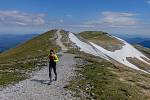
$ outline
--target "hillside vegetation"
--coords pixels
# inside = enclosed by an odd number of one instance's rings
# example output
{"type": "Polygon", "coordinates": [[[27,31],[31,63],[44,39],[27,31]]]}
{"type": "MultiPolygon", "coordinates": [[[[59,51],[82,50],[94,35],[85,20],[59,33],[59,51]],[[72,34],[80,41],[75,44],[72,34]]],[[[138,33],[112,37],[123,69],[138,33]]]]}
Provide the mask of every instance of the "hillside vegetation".
{"type": "Polygon", "coordinates": [[[19,45],[15,48],[13,48],[7,51],[0,54],[0,85],[7,85],[7,84],[21,80],[27,77],[28,77],[28,73],[35,69],[36,68],[40,68],[46,64],[47,62],[47,57],[49,49],[52,48],[58,51],[59,47],[55,44],[55,39],[57,38],[55,34],[56,30],[51,30],[32,39],[24,43],[19,45]]]}
{"type": "Polygon", "coordinates": [[[149,75],[144,73],[141,73],[135,70],[129,68],[125,66],[115,65],[103,59],[81,52],[75,50],[74,52],[71,50],[70,52],[74,53],[77,54],[76,58],[78,58],[78,64],[76,67],[76,75],[70,82],[70,84],[65,86],[65,88],[70,90],[74,92],[74,96],[76,97],[80,97],[81,99],[82,100],[127,100],[149,100],[150,98],[150,84],[149,86],[150,79],[149,75]]]}
{"type": "Polygon", "coordinates": [[[107,33],[106,32],[98,31],[85,31],[80,33],[79,32],[79,36],[92,42],[102,46],[104,48],[110,51],[113,51],[121,49],[124,44],[119,40],[118,40],[107,33]]]}
{"type": "MultiPolygon", "coordinates": [[[[114,60],[110,62],[103,59],[80,51],[76,48],[71,48],[71,46],[68,52],[78,55],[75,57],[79,59],[78,63],[76,67],[76,76],[72,78],[69,85],[66,85],[65,88],[70,90],[73,91],[75,97],[79,97],[83,100],[149,100],[150,98],[150,86],[149,84],[150,80],[150,75],[143,72],[135,70],[115,61],[116,60],[114,60]]],[[[101,41],[101,37],[103,41],[114,41],[118,40],[114,38],[112,39],[106,35],[108,33],[95,32],[97,33],[85,32],[80,32],[79,35],[81,39],[83,38],[90,41],[93,40],[92,43],[95,39],[95,41],[101,41]]],[[[139,66],[143,64],[142,68],[145,69],[144,65],[142,62],[139,66]]]]}
{"type": "Polygon", "coordinates": [[[0,54],[0,63],[4,61],[10,61],[23,59],[33,57],[45,55],[47,54],[49,48],[53,48],[57,50],[58,49],[54,42],[54,39],[57,37],[53,37],[56,35],[54,35],[56,31],[57,30],[53,30],[48,32],[47,32],[36,37],[28,41],[23,44],[19,45],[15,48],[13,48],[5,52],[0,54]]]}
{"type": "MultiPolygon", "coordinates": [[[[150,75],[140,71],[135,70],[117,62],[112,63],[101,58],[79,51],[79,49],[74,47],[68,38],[68,32],[61,29],[61,33],[63,36],[61,40],[68,49],[67,53],[72,53],[76,55],[75,57],[77,61],[76,68],[76,72],[74,77],[70,78],[70,83],[63,88],[73,91],[73,96],[82,98],[80,100],[94,100],[92,99],[99,100],[150,100],[150,75]]],[[[47,55],[49,48],[54,48],[56,51],[60,49],[59,46],[56,45],[55,40],[57,38],[55,34],[57,30],[53,30],[40,35],[25,43],[20,45],[16,48],[14,48],[6,52],[0,54],[0,86],[4,86],[24,79],[28,77],[30,72],[36,69],[40,69],[41,67],[46,65],[47,61],[47,55]]],[[[84,38],[90,41],[102,45],[103,43],[103,47],[108,49],[112,51],[120,48],[124,44],[120,41],[110,36],[106,32],[90,31],[80,32],[78,36],[81,38],[84,38]],[[113,50],[109,45],[113,44],[113,50]]],[[[146,66],[137,60],[139,66],[141,64],[145,66],[141,67],[145,70],[146,66]]],[[[129,58],[134,64],[136,59],[134,60],[129,58]]]]}
{"type": "Polygon", "coordinates": [[[147,48],[140,45],[134,45],[135,49],[136,48],[148,57],[150,58],[150,48],[147,48]]]}

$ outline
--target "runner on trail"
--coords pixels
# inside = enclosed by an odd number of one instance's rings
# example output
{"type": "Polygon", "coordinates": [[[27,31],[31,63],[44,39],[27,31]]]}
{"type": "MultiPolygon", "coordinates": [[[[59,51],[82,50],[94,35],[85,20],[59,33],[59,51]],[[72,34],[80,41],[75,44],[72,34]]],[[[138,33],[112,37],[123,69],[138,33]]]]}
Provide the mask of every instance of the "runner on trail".
{"type": "Polygon", "coordinates": [[[49,84],[51,84],[52,80],[52,75],[51,72],[53,68],[53,70],[55,75],[55,79],[54,79],[56,82],[57,78],[57,74],[56,67],[56,63],[59,61],[57,55],[56,55],[54,50],[52,48],[50,51],[50,54],[48,55],[49,59],[49,76],[50,80],[49,84]]]}

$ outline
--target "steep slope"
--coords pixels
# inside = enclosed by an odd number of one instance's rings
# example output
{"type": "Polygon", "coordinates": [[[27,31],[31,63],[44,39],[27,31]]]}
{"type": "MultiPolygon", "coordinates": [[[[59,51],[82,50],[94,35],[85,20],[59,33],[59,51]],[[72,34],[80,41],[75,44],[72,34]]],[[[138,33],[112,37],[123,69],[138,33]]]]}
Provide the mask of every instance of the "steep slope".
{"type": "Polygon", "coordinates": [[[147,48],[137,44],[135,45],[133,45],[133,46],[144,54],[148,57],[150,58],[150,48],[147,48]]]}
{"type": "MultiPolygon", "coordinates": [[[[95,43],[93,37],[91,35],[90,40],[84,38],[79,35],[68,32],[63,30],[59,31],[53,30],[43,34],[41,39],[41,35],[36,39],[41,40],[40,43],[46,40],[48,42],[42,43],[42,48],[38,47],[37,46],[38,50],[34,49],[35,52],[30,57],[23,54],[24,55],[20,57],[15,54],[14,59],[10,59],[9,56],[14,57],[10,55],[6,56],[3,55],[2,60],[0,66],[1,70],[0,71],[0,84],[7,84],[12,82],[21,80],[29,74],[25,72],[30,71],[37,67],[41,68],[43,66],[44,68],[37,72],[36,70],[33,74],[33,77],[20,82],[14,86],[6,88],[4,91],[0,91],[0,98],[8,100],[15,98],[27,100],[30,99],[42,100],[57,99],[68,99],[69,93],[64,92],[64,88],[67,89],[71,89],[71,91],[74,91],[72,95],[75,96],[75,100],[77,100],[76,95],[85,100],[89,99],[102,100],[108,99],[109,100],[149,100],[150,96],[150,78],[149,74],[138,71],[130,68],[122,64],[118,60],[118,65],[114,64],[115,59],[110,57],[112,55],[106,54],[108,53],[102,51],[99,47],[109,52],[116,52],[122,50],[127,44],[118,39],[118,40],[114,37],[109,38],[110,35],[107,34],[109,41],[116,41],[117,43],[117,48],[115,44],[113,47],[109,48],[109,44],[105,46],[108,47],[104,49],[105,45],[101,46],[101,43],[95,43]],[[58,64],[58,73],[59,77],[57,82],[53,82],[51,86],[47,86],[48,78],[48,74],[46,66],[47,60],[46,61],[47,49],[48,51],[50,46],[59,49],[58,44],[64,52],[73,52],[75,55],[63,53],[58,64]],[[76,74],[76,76],[71,78],[68,76],[72,76],[72,74],[76,74]],[[48,44],[45,49],[41,49],[46,45],[44,44],[48,44]],[[72,72],[73,71],[75,66],[76,73],[72,72]],[[70,81],[70,84],[64,85],[70,81]],[[55,38],[59,39],[56,40],[57,44],[55,42],[55,38]],[[3,57],[7,57],[6,61],[3,57]],[[73,62],[77,59],[77,63],[73,62]],[[59,36],[55,35],[56,32],[59,36]],[[37,53],[40,51],[42,53],[37,53]],[[43,39],[46,38],[49,40],[43,39]],[[7,63],[9,59],[9,63],[7,63]],[[119,42],[119,49],[118,47],[119,42]],[[110,49],[113,48],[113,50],[110,49]]],[[[136,66],[138,69],[138,63],[134,62],[138,59],[131,59],[133,63],[137,64],[136,66]]],[[[21,48],[23,49],[27,47],[21,48]]],[[[32,47],[32,45],[29,46],[32,47]]]]}
{"type": "Polygon", "coordinates": [[[76,58],[82,59],[78,61],[76,69],[77,71],[77,77],[70,82],[70,85],[67,86],[68,89],[70,89],[76,93],[76,95],[80,97],[81,99],[82,100],[149,100],[150,98],[150,84],[149,86],[150,79],[149,74],[144,73],[140,71],[135,70],[125,66],[115,65],[99,57],[96,57],[92,55],[82,52],[78,52],[74,53],[77,54],[76,58]]]}
{"type": "Polygon", "coordinates": [[[0,55],[0,64],[1,62],[1,61],[5,60],[9,61],[7,60],[19,59],[17,60],[22,59],[32,57],[44,55],[46,54],[48,49],[51,48],[53,48],[57,50],[57,48],[53,42],[53,38],[54,39],[57,37],[55,36],[56,30],[52,30],[48,32],[47,32],[36,37],[28,41],[23,44],[19,45],[15,48],[13,48],[1,54],[0,55]]]}
{"type": "MultiPolygon", "coordinates": [[[[76,58],[79,58],[76,69],[77,74],[77,77],[71,81],[69,85],[65,87],[70,90],[75,92],[75,96],[80,97],[81,99],[88,100],[86,99],[95,100],[106,100],[104,99],[113,100],[149,100],[150,96],[150,84],[149,86],[150,78],[148,73],[143,70],[142,71],[138,71],[132,68],[128,67],[123,64],[118,62],[118,61],[115,62],[113,58],[110,57],[92,45],[90,43],[88,40],[81,37],[77,34],[71,33],[73,32],[67,32],[70,33],[64,32],[62,33],[67,35],[64,36],[64,39],[65,43],[69,48],[69,52],[72,53],[76,54],[76,58]],[[68,39],[69,37],[70,44],[66,44],[68,39]]],[[[116,39],[115,36],[114,39],[116,39]]],[[[136,68],[138,68],[137,65],[136,68]]],[[[122,47],[123,48],[124,44],[122,47]]]]}
{"type": "Polygon", "coordinates": [[[85,38],[83,39],[89,40],[89,41],[97,44],[100,45],[105,49],[109,51],[111,51],[120,50],[124,44],[125,43],[123,43],[119,40],[113,37],[107,33],[106,32],[98,31],[85,31],[80,33],[79,32],[80,37],[85,38]]]}
{"type": "Polygon", "coordinates": [[[71,42],[75,43],[75,45],[79,47],[80,50],[93,55],[102,57],[103,58],[109,60],[109,59],[105,54],[100,51],[96,51],[98,50],[91,45],[85,42],[81,41],[79,41],[81,40],[76,37],[78,36],[75,36],[72,32],[71,34],[70,32],[69,37],[71,41],[71,42]]]}
{"type": "MultiPolygon", "coordinates": [[[[66,84],[68,84],[69,79],[70,81],[70,77],[74,75],[74,68],[76,64],[76,59],[73,57],[76,55],[66,53],[62,53],[61,58],[60,56],[59,61],[57,64],[57,73],[58,77],[57,81],[53,81],[50,86],[49,84],[48,86],[49,81],[48,72],[49,74],[48,66],[46,65],[41,69],[39,71],[35,71],[33,72],[31,77],[16,84],[12,86],[12,85],[5,88],[0,91],[0,99],[3,100],[78,100],[77,98],[72,96],[70,91],[66,91],[64,88],[66,84]]],[[[58,45],[60,46],[62,51],[65,51],[67,48],[62,44],[61,39],[60,31],[58,30],[56,33],[57,37],[58,36],[56,40],[56,45],[58,45]]]]}
{"type": "Polygon", "coordinates": [[[7,85],[7,84],[21,80],[29,76],[28,72],[29,73],[36,68],[41,68],[43,65],[44,67],[46,62],[47,62],[46,58],[49,50],[51,48],[55,49],[57,51],[59,48],[60,47],[55,44],[55,40],[57,37],[57,35],[55,35],[57,30],[51,30],[32,39],[24,43],[19,45],[15,48],[13,48],[7,51],[0,54],[0,85],[7,85]]]}
{"type": "MultiPolygon", "coordinates": [[[[96,55],[102,57],[104,58],[105,57],[101,56],[103,54],[103,55],[107,56],[110,60],[114,60],[126,66],[130,67],[134,69],[139,70],[146,72],[149,72],[150,68],[150,65],[149,58],[144,55],[128,43],[125,41],[119,38],[112,36],[107,33],[103,32],[98,32],[86,31],[78,34],[78,36],[82,39],[78,40],[74,40],[74,39],[76,36],[72,33],[69,34],[69,36],[72,42],[73,42],[83,51],[87,52],[87,53],[91,51],[93,51],[89,49],[93,49],[94,47],[94,51],[99,52],[101,54],[101,55],[97,55],[99,54],[96,55]],[[85,44],[82,44],[78,42],[80,41],[81,43],[83,38],[87,43],[85,44]],[[86,45],[90,45],[92,47],[86,47],[84,46],[86,45]],[[85,48],[87,49],[85,51],[84,47],[85,48]],[[88,52],[87,51],[88,49],[89,51],[88,52]],[[138,63],[140,62],[141,64],[138,63]]],[[[95,55],[95,54],[97,53],[93,54],[95,55]]]]}

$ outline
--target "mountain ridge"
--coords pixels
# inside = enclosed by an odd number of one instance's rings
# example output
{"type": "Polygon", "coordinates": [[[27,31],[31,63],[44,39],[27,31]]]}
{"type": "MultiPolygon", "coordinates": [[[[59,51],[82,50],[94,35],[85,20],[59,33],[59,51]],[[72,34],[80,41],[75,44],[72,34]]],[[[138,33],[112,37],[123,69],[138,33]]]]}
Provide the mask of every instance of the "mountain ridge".
{"type": "MultiPolygon", "coordinates": [[[[104,34],[101,32],[100,31],[98,35],[101,37],[97,38],[97,32],[95,36],[95,32],[94,30],[92,35],[92,32],[92,31],[87,32],[86,30],[83,35],[83,33],[77,34],[85,37],[86,41],[89,41],[86,44],[79,41],[82,41],[78,39],[73,39],[76,38],[75,35],[73,37],[73,33],[71,33],[69,34],[72,41],[73,42],[80,48],[81,48],[82,51],[87,51],[85,52],[100,56],[101,57],[107,56],[114,60],[127,66],[137,70],[140,70],[147,73],[148,72],[149,72],[150,65],[150,61],[149,58],[144,55],[139,51],[136,49],[131,45],[125,41],[119,38],[112,36],[108,34],[104,34]],[[111,42],[114,41],[118,40],[117,44],[118,46],[118,42],[120,44],[124,44],[120,46],[122,47],[120,48],[115,50],[113,47],[117,48],[115,47],[117,46],[110,45],[112,46],[110,47],[114,49],[112,51],[108,49],[104,48],[104,46],[100,43],[103,42],[104,42],[104,45],[108,46],[108,43],[116,44],[116,42],[111,42]],[[145,65],[141,65],[137,67],[137,64],[135,63],[138,63],[137,59],[143,63],[145,65]],[[96,53],[93,48],[93,47],[97,49],[100,55],[97,54],[97,50],[96,53]],[[87,35],[91,35],[91,36],[86,37],[87,35]],[[92,45],[92,47],[89,46],[92,45]],[[92,36],[92,40],[91,38],[92,36]],[[108,42],[109,40],[110,42],[108,42]],[[91,51],[90,49],[91,47],[91,51]],[[130,57],[130,61],[129,59],[130,57]]],[[[107,59],[109,59],[108,57],[107,59]]]]}
{"type": "MultiPolygon", "coordinates": [[[[76,38],[77,35],[77,37],[78,38],[81,38],[86,41],[83,42],[89,41],[89,47],[87,48],[92,48],[97,45],[97,46],[101,46],[102,47],[100,52],[103,56],[108,56],[109,54],[108,55],[104,53],[104,48],[106,52],[107,49],[110,53],[117,52],[119,50],[120,50],[124,47],[126,42],[125,42],[122,40],[107,33],[108,32],[96,31],[83,31],[85,32],[81,32],[77,34],[74,38],[76,38]],[[91,41],[92,43],[92,44],[90,43],[91,41]],[[93,47],[90,47],[91,46],[93,47]]],[[[13,55],[13,59],[17,59],[15,58],[19,57],[20,60],[21,59],[21,55],[27,55],[24,57],[29,57],[30,59],[30,56],[35,55],[36,57],[37,53],[39,56],[40,54],[42,55],[46,55],[47,52],[45,51],[46,49],[47,47],[47,50],[48,50],[47,46],[45,49],[45,45],[43,48],[42,45],[42,41],[41,44],[37,41],[35,41],[33,40],[39,37],[41,37],[46,34],[42,34],[24,43],[19,45],[15,48],[13,48],[5,52],[0,54],[0,57],[1,61],[7,58],[7,59],[10,58],[9,61],[13,55]],[[38,45],[41,45],[39,49],[38,51],[38,45]],[[31,43],[33,45],[28,45],[31,43]],[[31,50],[27,49],[30,48],[31,50]],[[15,57],[15,55],[16,55],[18,56],[15,57]],[[40,44],[37,44],[38,43],[40,44]]],[[[141,56],[138,57],[140,57],[139,59],[145,61],[143,60],[147,59],[149,59],[145,57],[141,58],[141,56]]],[[[48,31],[51,32],[55,33],[57,30],[58,29],[54,30],[48,31]]],[[[48,39],[47,37],[45,40],[41,40],[43,41],[47,41],[48,39]]],[[[64,32],[69,33],[70,33],[70,32],[63,30],[64,32]]],[[[75,40],[74,42],[79,41],[81,40],[79,39],[79,40],[75,40]]],[[[123,61],[120,62],[124,62],[126,58],[124,59],[123,57],[123,61]]],[[[82,48],[82,47],[83,46],[79,47],[82,48]]],[[[97,55],[97,53],[94,54],[97,55]]],[[[131,56],[132,53],[130,53],[131,56]]],[[[109,59],[107,57],[105,58],[109,59]]],[[[87,44],[82,44],[85,45],[87,44]]],[[[132,48],[134,47],[129,47],[132,48]]],[[[93,53],[95,52],[94,50],[93,53]]],[[[138,54],[141,55],[143,54],[138,54]]],[[[117,58],[120,59],[122,58],[117,58]]],[[[90,52],[89,50],[88,52],[90,52]]],[[[129,51],[131,52],[133,51],[129,51]]],[[[113,58],[113,55],[112,56],[113,58]]],[[[128,58],[128,55],[127,56],[128,58]]],[[[147,61],[149,60],[146,60],[147,61]]]]}
{"type": "MultiPolygon", "coordinates": [[[[110,53],[103,52],[104,48],[98,44],[95,43],[92,45],[93,42],[89,41],[86,39],[82,38],[77,34],[67,31],[63,30],[59,30],[55,29],[57,30],[52,30],[42,34],[25,43],[20,45],[16,48],[10,50],[0,54],[0,86],[3,85],[13,84],[16,82],[20,82],[8,90],[8,87],[4,93],[4,95],[11,97],[10,94],[12,94],[14,98],[18,93],[20,94],[18,97],[26,96],[25,99],[30,95],[32,99],[35,97],[37,88],[39,93],[36,97],[42,98],[41,94],[48,99],[51,94],[56,95],[53,91],[57,91],[58,88],[53,88],[53,86],[64,88],[72,91],[76,98],[80,97],[81,98],[102,100],[107,98],[111,100],[115,99],[122,100],[130,99],[137,100],[144,100],[150,97],[150,91],[149,86],[150,78],[148,74],[140,70],[136,70],[133,68],[128,67],[114,59],[110,59],[112,55],[107,55],[110,53]],[[75,66],[75,76],[69,78],[67,79],[71,79],[65,86],[61,86],[59,82],[55,82],[50,86],[45,85],[47,81],[43,80],[43,79],[48,79],[47,64],[48,60],[47,59],[47,55],[50,48],[54,48],[58,55],[62,55],[63,49],[67,54],[66,56],[68,60],[64,59],[64,55],[60,60],[61,63],[58,66],[59,73],[61,73],[59,77],[62,78],[64,74],[68,73],[68,68],[64,66],[64,62],[70,68],[73,66],[75,66]],[[39,70],[40,74],[35,72],[34,80],[30,76],[34,70],[39,70]],[[58,38],[59,39],[59,43],[64,46],[68,48],[67,52],[65,47],[59,47],[61,46],[56,44],[58,38]],[[74,58],[72,57],[71,64],[68,57],[71,54],[75,54],[74,58]],[[73,60],[76,59],[77,63],[74,65],[73,60]],[[50,91],[49,92],[41,91],[42,89],[50,91]],[[30,94],[31,92],[30,90],[34,91],[31,96],[30,94]],[[21,90],[23,87],[23,94],[21,90]],[[61,34],[63,36],[57,36],[61,34]],[[58,31],[60,32],[58,35],[58,31]],[[38,79],[42,78],[42,80],[38,79]],[[10,92],[7,91],[10,90],[10,92]],[[15,96],[14,94],[15,90],[15,96]]],[[[115,37],[108,35],[109,41],[114,41],[115,37]]],[[[105,49],[108,52],[114,52],[119,51],[117,47],[116,51],[113,47],[113,51],[105,49]]],[[[124,41],[122,47],[121,50],[126,46],[126,42],[124,41]]],[[[132,58],[130,62],[135,63],[136,59],[132,58]]],[[[120,58],[121,52],[120,55],[114,54],[120,58]]],[[[56,96],[60,97],[61,92],[56,96]]],[[[94,39],[99,39],[97,35],[94,39]]],[[[105,38],[104,42],[108,40],[105,38]]],[[[122,41],[120,39],[117,43],[122,41]]],[[[90,37],[90,40],[94,38],[90,37]]],[[[137,55],[134,52],[133,55],[137,55]]],[[[101,42],[100,40],[97,42],[101,42]]],[[[108,46],[108,44],[105,45],[108,46]]]]}
{"type": "Polygon", "coordinates": [[[143,38],[145,37],[139,37],[133,38],[122,36],[118,36],[121,38],[125,40],[131,44],[134,44],[132,45],[137,44],[142,45],[142,46],[150,48],[149,41],[150,43],[150,38],[147,37],[143,38]]]}
{"type": "Polygon", "coordinates": [[[0,53],[0,76],[1,74],[0,81],[0,85],[8,85],[8,84],[17,82],[21,80],[26,79],[33,70],[43,68],[41,67],[46,65],[45,64],[47,61],[47,55],[50,48],[52,48],[56,50],[57,51],[61,48],[54,43],[56,38],[55,34],[56,30],[52,30],[45,33],[39,35],[22,44],[21,44],[14,48],[12,48],[4,52],[0,53]],[[6,77],[7,75],[7,79],[6,77]]]}

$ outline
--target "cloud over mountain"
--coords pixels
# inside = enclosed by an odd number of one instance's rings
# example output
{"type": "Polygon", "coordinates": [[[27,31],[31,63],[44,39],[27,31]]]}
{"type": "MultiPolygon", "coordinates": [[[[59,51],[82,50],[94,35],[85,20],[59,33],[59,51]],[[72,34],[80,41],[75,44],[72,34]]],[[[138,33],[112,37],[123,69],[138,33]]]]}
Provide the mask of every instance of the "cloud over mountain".
{"type": "Polygon", "coordinates": [[[43,14],[30,14],[23,12],[21,12],[14,10],[10,11],[0,11],[0,22],[1,24],[12,25],[19,25],[23,26],[32,25],[41,25],[45,23],[45,18],[44,20],[45,15],[43,14]]]}
{"type": "Polygon", "coordinates": [[[101,18],[94,20],[85,22],[87,23],[85,24],[95,24],[104,26],[105,24],[105,26],[114,27],[123,27],[132,26],[136,26],[139,22],[140,24],[140,20],[136,18],[136,14],[123,12],[102,12],[101,14],[101,18]]]}

